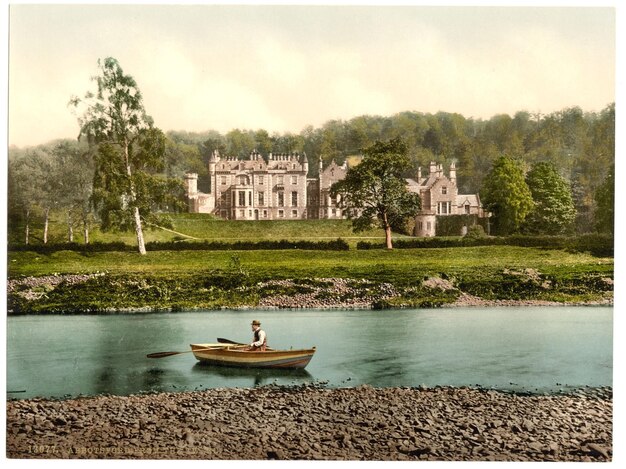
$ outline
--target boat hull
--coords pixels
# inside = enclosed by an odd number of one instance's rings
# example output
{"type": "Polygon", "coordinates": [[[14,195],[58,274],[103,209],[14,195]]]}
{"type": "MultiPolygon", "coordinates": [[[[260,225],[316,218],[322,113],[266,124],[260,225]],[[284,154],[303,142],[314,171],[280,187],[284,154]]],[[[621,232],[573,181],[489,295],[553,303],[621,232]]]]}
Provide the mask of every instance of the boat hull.
{"type": "Polygon", "coordinates": [[[251,368],[271,368],[294,369],[302,369],[306,367],[312,358],[315,352],[315,348],[294,350],[283,350],[247,351],[244,347],[230,346],[214,346],[214,344],[191,344],[191,348],[196,359],[203,363],[212,365],[236,367],[251,368]]]}

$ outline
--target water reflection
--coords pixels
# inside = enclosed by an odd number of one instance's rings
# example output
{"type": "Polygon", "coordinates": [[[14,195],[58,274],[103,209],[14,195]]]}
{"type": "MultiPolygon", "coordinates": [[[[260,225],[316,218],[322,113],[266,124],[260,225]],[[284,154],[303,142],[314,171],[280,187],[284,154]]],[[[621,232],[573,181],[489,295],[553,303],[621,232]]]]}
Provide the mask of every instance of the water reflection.
{"type": "Polygon", "coordinates": [[[242,379],[253,380],[254,386],[258,386],[270,384],[279,381],[284,384],[286,380],[292,380],[294,384],[313,381],[313,377],[309,372],[304,369],[282,369],[260,368],[243,368],[223,366],[219,366],[198,362],[193,366],[192,371],[194,374],[206,376],[208,378],[213,378],[218,377],[224,380],[236,380],[238,381],[242,379]]]}

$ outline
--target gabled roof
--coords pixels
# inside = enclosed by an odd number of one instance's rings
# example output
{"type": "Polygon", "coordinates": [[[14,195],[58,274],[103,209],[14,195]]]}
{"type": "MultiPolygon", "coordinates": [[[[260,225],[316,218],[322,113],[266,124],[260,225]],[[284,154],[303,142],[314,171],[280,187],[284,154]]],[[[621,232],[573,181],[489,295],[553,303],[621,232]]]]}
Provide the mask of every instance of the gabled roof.
{"type": "Polygon", "coordinates": [[[457,194],[455,202],[458,207],[465,206],[468,202],[471,206],[480,206],[480,204],[478,194],[457,194]]]}

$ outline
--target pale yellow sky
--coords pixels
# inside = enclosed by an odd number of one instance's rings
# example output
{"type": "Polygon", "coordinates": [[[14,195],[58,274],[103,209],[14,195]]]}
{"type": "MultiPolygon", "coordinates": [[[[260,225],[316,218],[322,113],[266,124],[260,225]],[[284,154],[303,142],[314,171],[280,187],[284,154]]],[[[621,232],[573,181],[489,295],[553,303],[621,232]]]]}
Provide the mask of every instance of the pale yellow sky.
{"type": "Polygon", "coordinates": [[[299,132],[308,124],[318,126],[331,119],[348,119],[361,114],[391,115],[406,110],[434,113],[444,111],[487,119],[496,114],[522,111],[549,113],[576,105],[587,111],[598,111],[615,100],[615,10],[611,8],[572,7],[564,8],[373,6],[288,6],[40,5],[12,4],[10,9],[9,64],[9,143],[21,146],[43,143],[56,138],[75,138],[79,128],[67,105],[70,98],[94,87],[88,78],[97,73],[97,58],[117,57],[125,72],[135,77],[142,92],[147,111],[160,129],[198,131],[213,129],[223,132],[236,128],[299,132]]]}

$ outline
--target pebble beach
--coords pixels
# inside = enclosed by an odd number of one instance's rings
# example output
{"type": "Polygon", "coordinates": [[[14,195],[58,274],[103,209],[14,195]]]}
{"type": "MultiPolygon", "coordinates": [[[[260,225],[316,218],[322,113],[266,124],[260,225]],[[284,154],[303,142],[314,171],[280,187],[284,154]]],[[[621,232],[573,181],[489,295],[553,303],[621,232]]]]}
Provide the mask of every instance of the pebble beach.
{"type": "Polygon", "coordinates": [[[485,389],[444,387],[426,388],[374,388],[366,385],[353,388],[329,388],[309,384],[291,387],[223,388],[192,392],[83,397],[61,400],[38,399],[12,400],[7,401],[7,457],[25,459],[193,459],[220,460],[351,460],[386,461],[418,460],[441,461],[571,461],[604,462],[612,460],[613,393],[611,388],[590,388],[565,394],[517,394],[485,389]]]}

